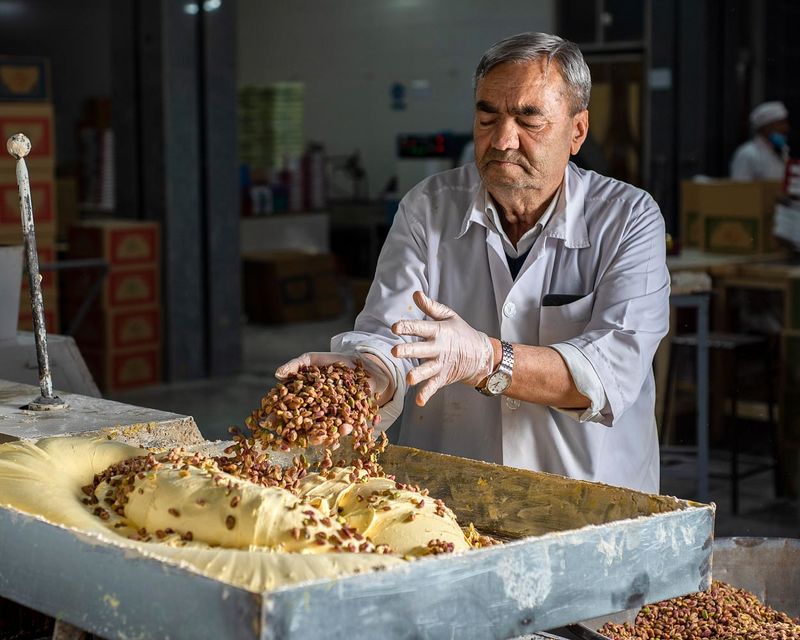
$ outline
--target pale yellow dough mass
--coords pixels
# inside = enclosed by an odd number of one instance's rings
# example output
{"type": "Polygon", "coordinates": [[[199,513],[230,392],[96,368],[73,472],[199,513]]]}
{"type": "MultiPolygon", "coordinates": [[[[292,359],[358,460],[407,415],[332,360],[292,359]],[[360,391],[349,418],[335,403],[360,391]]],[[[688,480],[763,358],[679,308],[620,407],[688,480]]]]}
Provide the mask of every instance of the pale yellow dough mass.
{"type": "MultiPolygon", "coordinates": [[[[433,500],[410,491],[397,489],[394,482],[385,478],[370,478],[365,482],[351,483],[348,478],[353,469],[337,470],[331,480],[312,473],[303,480],[299,497],[281,488],[267,488],[228,475],[226,483],[214,483],[209,474],[193,466],[181,472],[168,465],[137,478],[134,490],[129,494],[124,517],[110,511],[108,520],[99,519],[82,500],[86,497],[81,489],[111,465],[136,456],[146,455],[148,451],[113,441],[93,438],[61,437],[0,445],[0,505],[38,516],[55,524],[97,535],[108,543],[135,549],[147,555],[182,564],[210,577],[254,591],[263,591],[294,582],[335,577],[402,564],[409,557],[423,554],[430,539],[452,543],[456,552],[470,548],[454,516],[446,509],[444,517],[436,515],[433,500]],[[317,540],[341,533],[341,526],[330,514],[341,516],[349,527],[378,545],[389,544],[393,554],[331,552],[331,545],[317,540]],[[146,542],[128,538],[143,526],[149,532],[175,531],[159,541],[146,542]],[[310,518],[313,524],[306,527],[311,537],[298,539],[290,531],[307,526],[310,518]],[[181,541],[181,537],[191,531],[191,541],[181,541]]],[[[103,481],[95,493],[101,501],[108,486],[103,481]]]]}

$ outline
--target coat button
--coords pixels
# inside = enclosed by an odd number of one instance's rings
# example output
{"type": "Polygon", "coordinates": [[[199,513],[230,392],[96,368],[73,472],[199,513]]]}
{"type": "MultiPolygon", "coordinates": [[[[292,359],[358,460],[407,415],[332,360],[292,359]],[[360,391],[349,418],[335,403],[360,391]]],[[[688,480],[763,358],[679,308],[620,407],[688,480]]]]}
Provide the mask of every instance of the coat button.
{"type": "Polygon", "coordinates": [[[507,406],[509,410],[514,411],[518,409],[522,402],[518,399],[510,397],[506,397],[505,401],[507,406]]]}
{"type": "Polygon", "coordinates": [[[506,302],[503,307],[503,314],[509,318],[513,318],[516,314],[516,305],[512,302],[506,302]]]}

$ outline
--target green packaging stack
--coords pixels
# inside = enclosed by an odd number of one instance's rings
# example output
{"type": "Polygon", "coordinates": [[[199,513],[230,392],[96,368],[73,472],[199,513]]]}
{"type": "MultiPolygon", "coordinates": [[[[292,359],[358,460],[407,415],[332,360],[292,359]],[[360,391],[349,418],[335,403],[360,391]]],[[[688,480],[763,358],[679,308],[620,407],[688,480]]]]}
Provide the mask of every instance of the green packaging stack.
{"type": "Polygon", "coordinates": [[[302,155],[304,146],[303,131],[304,84],[297,82],[280,82],[261,86],[249,86],[241,89],[239,93],[239,153],[241,162],[252,167],[270,169],[277,171],[283,169],[287,159],[298,158],[302,155]]]}

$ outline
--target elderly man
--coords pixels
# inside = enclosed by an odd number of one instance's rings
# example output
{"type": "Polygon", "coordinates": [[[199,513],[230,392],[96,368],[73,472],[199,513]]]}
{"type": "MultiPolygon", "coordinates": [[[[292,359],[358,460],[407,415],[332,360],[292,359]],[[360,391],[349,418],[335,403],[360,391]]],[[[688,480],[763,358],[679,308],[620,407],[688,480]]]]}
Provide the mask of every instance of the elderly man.
{"type": "Polygon", "coordinates": [[[659,488],[658,442],[654,412],[653,354],[668,328],[669,277],[665,265],[665,232],[661,212],[648,194],[630,185],[579,169],[569,161],[587,137],[590,73],[577,46],[551,34],[525,33],[498,42],[485,53],[475,72],[474,163],[425,179],[404,197],[380,257],[376,275],[354,330],[332,338],[332,353],[304,353],[275,372],[283,378],[302,364],[362,360],[371,375],[386,426],[402,415],[399,444],[654,492],[659,488]]]}
{"type": "Polygon", "coordinates": [[[784,176],[786,160],[788,156],[788,145],[787,136],[789,132],[788,111],[783,103],[778,101],[772,101],[759,104],[749,115],[750,124],[753,135],[751,139],[737,148],[731,161],[731,178],[744,181],[761,180],[782,180],[784,176]]]}

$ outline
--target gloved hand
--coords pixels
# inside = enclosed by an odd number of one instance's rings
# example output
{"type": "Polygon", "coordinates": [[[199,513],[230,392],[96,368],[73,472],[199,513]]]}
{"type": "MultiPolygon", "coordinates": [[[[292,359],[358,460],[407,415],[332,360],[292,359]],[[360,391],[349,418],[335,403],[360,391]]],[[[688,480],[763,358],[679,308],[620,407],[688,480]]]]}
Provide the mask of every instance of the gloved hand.
{"type": "Polygon", "coordinates": [[[413,294],[414,303],[432,320],[400,320],[391,327],[396,335],[422,337],[423,341],[398,344],[393,347],[392,353],[395,357],[424,359],[423,363],[411,370],[407,376],[408,385],[426,381],[418,390],[415,402],[421,407],[443,386],[460,381],[475,386],[492,372],[494,356],[493,347],[487,335],[474,329],[450,308],[425,296],[420,290],[413,294]]]}
{"type": "Polygon", "coordinates": [[[331,352],[307,352],[293,359],[276,369],[275,375],[278,380],[284,380],[289,376],[297,372],[301,366],[325,366],[336,363],[343,363],[355,369],[356,361],[361,361],[367,374],[371,392],[375,397],[379,407],[390,400],[394,394],[395,382],[394,373],[389,370],[380,358],[371,354],[350,354],[331,352]]]}

